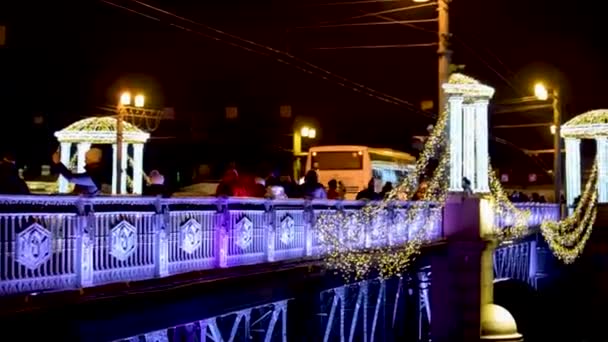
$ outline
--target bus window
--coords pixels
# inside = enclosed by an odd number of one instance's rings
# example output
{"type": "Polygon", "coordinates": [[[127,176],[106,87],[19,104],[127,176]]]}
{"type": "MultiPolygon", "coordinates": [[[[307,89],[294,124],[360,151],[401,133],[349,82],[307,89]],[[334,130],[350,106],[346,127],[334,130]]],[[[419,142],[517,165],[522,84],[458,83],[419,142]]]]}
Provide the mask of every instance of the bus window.
{"type": "Polygon", "coordinates": [[[357,152],[316,152],[312,154],[312,167],[319,170],[362,170],[363,166],[363,159],[361,154],[357,152]]]}

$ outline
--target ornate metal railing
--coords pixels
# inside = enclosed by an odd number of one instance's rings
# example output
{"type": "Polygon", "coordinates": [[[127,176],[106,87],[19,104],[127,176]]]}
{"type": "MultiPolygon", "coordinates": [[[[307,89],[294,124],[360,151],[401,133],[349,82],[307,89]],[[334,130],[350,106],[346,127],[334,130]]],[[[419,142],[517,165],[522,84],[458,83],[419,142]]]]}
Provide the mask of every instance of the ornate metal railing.
{"type": "MultiPolygon", "coordinates": [[[[194,271],[320,256],[324,253],[315,227],[316,217],[323,212],[350,211],[362,209],[363,202],[285,200],[193,198],[167,199],[154,198],[112,197],[84,198],[65,196],[1,196],[0,204],[0,295],[87,287],[110,283],[148,279],[194,271]]],[[[374,227],[366,227],[365,247],[400,243],[408,239],[413,228],[404,226],[403,221],[408,203],[400,203],[385,210],[380,220],[389,227],[396,227],[392,233],[377,235],[374,227]]],[[[434,240],[441,237],[441,222],[437,222],[429,237],[434,240]]]]}
{"type": "MultiPolygon", "coordinates": [[[[514,203],[514,205],[517,209],[524,210],[529,210],[531,214],[527,225],[532,228],[539,227],[542,222],[549,220],[559,221],[560,217],[559,208],[558,204],[544,203],[524,202],[526,203],[514,203]]],[[[495,216],[495,224],[499,227],[511,226],[516,220],[515,216],[512,213],[504,216],[495,216]]]]}
{"type": "MultiPolygon", "coordinates": [[[[110,283],[148,279],[195,271],[320,256],[324,253],[315,224],[317,216],[324,212],[360,210],[364,202],[246,199],[188,198],[170,199],[131,197],[108,197],[86,198],[66,196],[0,196],[0,295],[87,287],[110,283]]],[[[361,247],[399,244],[408,240],[420,226],[417,222],[407,225],[405,219],[408,202],[388,206],[379,219],[390,230],[378,235],[375,223],[367,227],[361,247]]],[[[442,237],[442,222],[438,220],[428,236],[431,241],[442,237]]],[[[539,220],[548,215],[542,211],[531,220],[539,220]]],[[[420,212],[422,217],[434,208],[429,204],[428,209],[420,212]]],[[[537,206],[548,211],[550,206],[537,206]]]]}

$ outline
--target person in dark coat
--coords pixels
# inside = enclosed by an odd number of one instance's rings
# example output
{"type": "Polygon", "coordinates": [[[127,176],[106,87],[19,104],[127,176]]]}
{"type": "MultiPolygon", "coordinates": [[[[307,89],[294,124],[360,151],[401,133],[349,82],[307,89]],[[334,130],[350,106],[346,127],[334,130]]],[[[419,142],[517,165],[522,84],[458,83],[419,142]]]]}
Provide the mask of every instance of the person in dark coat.
{"type": "Polygon", "coordinates": [[[0,194],[21,195],[30,193],[29,189],[27,185],[23,179],[19,176],[19,172],[15,164],[15,159],[12,154],[8,153],[4,153],[0,162],[0,194]]]}
{"type": "Polygon", "coordinates": [[[102,165],[102,150],[95,148],[93,148],[85,153],[85,172],[81,173],[75,173],[68,169],[65,165],[61,163],[59,151],[53,154],[52,158],[54,169],[71,183],[75,185],[72,194],[93,196],[101,193],[104,177],[102,165]]]}
{"type": "Polygon", "coordinates": [[[143,192],[143,196],[155,196],[170,197],[170,193],[164,183],[165,180],[163,175],[157,170],[152,170],[149,175],[150,184],[144,188],[143,192]]]}
{"type": "Polygon", "coordinates": [[[380,200],[381,198],[379,194],[375,192],[375,180],[373,177],[368,183],[368,184],[367,188],[359,192],[356,197],[356,200],[369,200],[373,201],[380,200]]]}
{"type": "Polygon", "coordinates": [[[306,174],[304,182],[301,187],[302,194],[304,198],[313,199],[326,199],[327,195],[324,186],[318,182],[318,177],[317,173],[313,170],[309,170],[306,174]]]}

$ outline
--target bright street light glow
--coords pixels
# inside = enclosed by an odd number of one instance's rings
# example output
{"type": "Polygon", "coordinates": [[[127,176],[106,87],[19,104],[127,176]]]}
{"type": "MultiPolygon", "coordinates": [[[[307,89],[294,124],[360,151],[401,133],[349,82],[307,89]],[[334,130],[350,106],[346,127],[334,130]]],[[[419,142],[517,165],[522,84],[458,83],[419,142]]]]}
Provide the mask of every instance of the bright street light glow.
{"type": "Polygon", "coordinates": [[[312,128],[310,130],[309,128],[308,134],[308,138],[313,139],[316,137],[316,130],[312,128]]]}
{"type": "Polygon", "coordinates": [[[550,131],[553,136],[556,132],[556,127],[555,125],[551,125],[550,127],[550,131]]]}
{"type": "Polygon", "coordinates": [[[537,83],[534,88],[534,92],[537,99],[543,101],[548,99],[548,92],[545,86],[541,83],[537,83]]]}
{"type": "Polygon", "coordinates": [[[138,94],[140,95],[135,96],[134,103],[135,107],[144,107],[145,98],[144,95],[138,94]]]}
{"type": "Polygon", "coordinates": [[[304,137],[308,137],[309,133],[309,128],[305,126],[301,128],[301,136],[304,137]]]}
{"type": "Polygon", "coordinates": [[[414,3],[423,3],[428,2],[431,0],[413,0],[414,3]]]}
{"type": "Polygon", "coordinates": [[[131,96],[129,92],[125,92],[121,95],[120,99],[120,103],[123,105],[130,105],[131,101],[131,96]]]}

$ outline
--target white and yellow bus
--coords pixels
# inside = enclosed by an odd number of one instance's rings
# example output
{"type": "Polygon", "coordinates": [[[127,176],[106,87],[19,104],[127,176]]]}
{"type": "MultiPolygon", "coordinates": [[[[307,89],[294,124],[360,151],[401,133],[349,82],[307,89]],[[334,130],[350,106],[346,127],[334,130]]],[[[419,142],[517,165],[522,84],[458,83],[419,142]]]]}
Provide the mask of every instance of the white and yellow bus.
{"type": "Polygon", "coordinates": [[[357,193],[365,188],[372,177],[376,180],[375,185],[375,191],[379,193],[386,182],[391,182],[395,186],[404,179],[407,175],[415,169],[416,158],[409,154],[389,149],[372,148],[364,146],[352,146],[341,145],[337,146],[321,146],[310,148],[307,159],[306,170],[316,170],[318,174],[320,183],[327,187],[328,182],[333,179],[342,182],[346,188],[346,199],[355,199],[357,193]]]}

